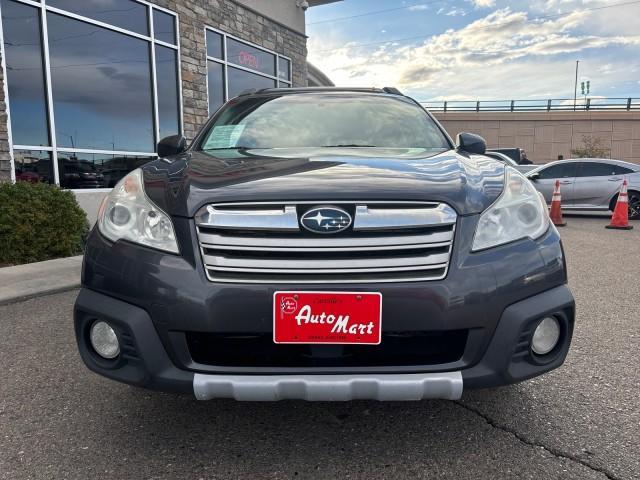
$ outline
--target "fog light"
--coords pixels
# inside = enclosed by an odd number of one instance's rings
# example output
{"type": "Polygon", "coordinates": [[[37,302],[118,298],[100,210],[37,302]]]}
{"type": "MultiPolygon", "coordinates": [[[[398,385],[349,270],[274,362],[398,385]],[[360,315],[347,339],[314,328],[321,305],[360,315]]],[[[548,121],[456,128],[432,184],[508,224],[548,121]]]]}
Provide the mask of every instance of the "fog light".
{"type": "Polygon", "coordinates": [[[547,354],[553,350],[557,344],[560,338],[561,329],[558,320],[553,317],[547,317],[540,321],[535,330],[531,345],[532,350],[535,354],[542,355],[547,354]]]}
{"type": "Polygon", "coordinates": [[[90,340],[93,348],[100,356],[106,359],[112,359],[118,356],[120,352],[119,342],[116,334],[112,327],[107,323],[103,321],[96,321],[92,326],[90,332],[90,340]]]}

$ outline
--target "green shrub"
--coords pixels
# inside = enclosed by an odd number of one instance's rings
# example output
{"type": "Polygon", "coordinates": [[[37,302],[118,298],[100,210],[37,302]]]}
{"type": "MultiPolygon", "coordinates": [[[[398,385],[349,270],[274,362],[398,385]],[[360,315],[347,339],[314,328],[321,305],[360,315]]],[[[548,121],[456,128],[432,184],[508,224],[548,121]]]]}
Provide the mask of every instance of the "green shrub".
{"type": "Polygon", "coordinates": [[[37,183],[18,182],[14,184],[8,183],[0,183],[0,264],[14,264],[27,263],[81,254],[88,231],[88,224],[85,213],[79,206],[73,193],[48,184],[37,183]]]}

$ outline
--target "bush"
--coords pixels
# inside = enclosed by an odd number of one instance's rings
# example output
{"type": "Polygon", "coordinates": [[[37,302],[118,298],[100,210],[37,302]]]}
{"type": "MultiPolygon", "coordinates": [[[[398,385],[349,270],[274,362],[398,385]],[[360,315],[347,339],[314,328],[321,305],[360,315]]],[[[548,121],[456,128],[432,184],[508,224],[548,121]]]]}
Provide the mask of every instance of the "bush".
{"type": "Polygon", "coordinates": [[[19,182],[15,184],[7,183],[0,183],[0,264],[20,264],[76,255],[82,253],[83,247],[88,231],[88,224],[85,213],[79,206],[73,193],[48,184],[19,182]]]}

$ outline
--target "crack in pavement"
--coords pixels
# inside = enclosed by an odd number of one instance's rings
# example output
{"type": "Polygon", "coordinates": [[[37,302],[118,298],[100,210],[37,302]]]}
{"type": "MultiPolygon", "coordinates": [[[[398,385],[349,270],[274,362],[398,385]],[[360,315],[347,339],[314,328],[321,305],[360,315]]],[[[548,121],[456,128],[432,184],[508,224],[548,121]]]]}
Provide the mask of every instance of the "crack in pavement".
{"type": "Polygon", "coordinates": [[[455,400],[454,403],[466,410],[475,414],[483,419],[488,424],[492,427],[512,435],[522,443],[528,446],[541,448],[557,458],[567,459],[572,462],[577,463],[595,472],[603,474],[610,480],[624,480],[614,474],[609,470],[592,465],[579,458],[570,455],[562,452],[552,447],[548,447],[542,444],[534,442],[526,438],[518,432],[503,425],[499,425],[487,415],[482,412],[478,409],[455,400]]]}

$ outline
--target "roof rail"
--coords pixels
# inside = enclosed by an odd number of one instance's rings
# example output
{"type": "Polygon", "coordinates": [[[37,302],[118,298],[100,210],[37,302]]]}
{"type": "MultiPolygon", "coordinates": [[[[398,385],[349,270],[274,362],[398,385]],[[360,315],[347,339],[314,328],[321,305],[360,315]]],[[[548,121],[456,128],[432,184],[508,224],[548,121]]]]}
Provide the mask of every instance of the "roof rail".
{"type": "Polygon", "coordinates": [[[280,94],[306,92],[354,92],[377,93],[387,93],[387,94],[403,96],[403,95],[397,88],[393,87],[376,88],[374,87],[365,88],[357,87],[333,87],[322,86],[318,87],[297,87],[263,88],[251,88],[243,91],[237,95],[239,97],[262,93],[278,93],[280,94]]]}
{"type": "Polygon", "coordinates": [[[384,87],[382,90],[386,93],[396,95],[403,95],[397,88],[393,87],[384,87]]]}
{"type": "Polygon", "coordinates": [[[250,88],[242,91],[237,95],[238,97],[243,96],[251,95],[256,93],[260,90],[256,88],[250,88]]]}

